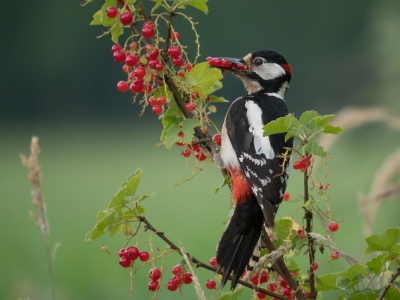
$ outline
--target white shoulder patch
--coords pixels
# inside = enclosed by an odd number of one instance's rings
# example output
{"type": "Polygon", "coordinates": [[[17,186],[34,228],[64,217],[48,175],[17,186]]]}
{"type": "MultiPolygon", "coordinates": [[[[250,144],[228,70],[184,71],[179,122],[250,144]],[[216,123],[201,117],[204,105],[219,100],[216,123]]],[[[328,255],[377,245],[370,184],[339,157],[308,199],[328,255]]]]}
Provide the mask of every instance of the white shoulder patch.
{"type": "Polygon", "coordinates": [[[255,150],[257,154],[264,154],[267,159],[272,159],[276,156],[271,146],[270,141],[268,136],[264,137],[263,134],[263,127],[264,125],[262,121],[262,112],[260,107],[253,101],[247,100],[245,105],[247,109],[247,116],[249,123],[249,132],[254,135],[254,142],[255,150]]]}

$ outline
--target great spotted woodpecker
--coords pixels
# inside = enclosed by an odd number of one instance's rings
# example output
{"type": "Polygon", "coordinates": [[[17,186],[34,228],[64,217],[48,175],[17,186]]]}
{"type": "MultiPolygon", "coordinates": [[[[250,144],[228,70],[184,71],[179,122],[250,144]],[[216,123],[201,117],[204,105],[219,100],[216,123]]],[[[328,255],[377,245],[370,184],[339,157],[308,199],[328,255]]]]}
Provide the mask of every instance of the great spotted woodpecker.
{"type": "Polygon", "coordinates": [[[217,270],[223,274],[221,283],[223,287],[231,274],[231,290],[235,289],[238,281],[245,270],[252,271],[255,264],[259,259],[261,244],[261,232],[263,224],[273,229],[275,215],[283,198],[289,175],[289,162],[278,156],[293,146],[293,139],[285,140],[285,134],[278,134],[263,137],[263,126],[271,121],[288,114],[288,110],[284,100],[284,96],[292,76],[292,69],[283,56],[276,52],[263,50],[251,53],[241,59],[225,58],[208,58],[210,65],[230,71],[242,80],[249,95],[236,99],[231,105],[226,115],[221,132],[221,146],[220,151],[214,158],[220,168],[226,168],[231,176],[233,196],[235,203],[234,211],[217,247],[217,270]]]}

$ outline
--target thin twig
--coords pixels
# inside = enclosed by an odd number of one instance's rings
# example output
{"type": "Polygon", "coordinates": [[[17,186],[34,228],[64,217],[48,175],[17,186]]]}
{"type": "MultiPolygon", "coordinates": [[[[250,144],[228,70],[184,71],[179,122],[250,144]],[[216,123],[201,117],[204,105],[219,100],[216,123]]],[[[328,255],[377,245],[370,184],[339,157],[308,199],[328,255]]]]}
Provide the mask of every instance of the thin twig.
{"type": "MultiPolygon", "coordinates": [[[[204,263],[187,253],[182,252],[181,248],[174,243],[166,237],[164,233],[159,231],[155,228],[152,225],[146,218],[142,216],[138,216],[138,220],[146,225],[146,229],[147,229],[153,232],[169,245],[173,250],[177,251],[180,255],[184,256],[185,255],[189,261],[193,263],[197,267],[204,268],[214,272],[217,272],[216,268],[204,263]]],[[[238,283],[251,289],[258,292],[261,292],[281,300],[289,300],[289,299],[281,295],[273,293],[268,290],[253,285],[247,282],[242,280],[238,280],[238,283]]],[[[232,280],[233,276],[229,276],[229,279],[232,280]]]]}
{"type": "Polygon", "coordinates": [[[389,281],[385,287],[385,288],[382,293],[377,300],[381,300],[384,299],[385,294],[386,294],[390,287],[398,276],[400,275],[400,268],[398,268],[396,273],[393,274],[390,281],[389,281]]]}

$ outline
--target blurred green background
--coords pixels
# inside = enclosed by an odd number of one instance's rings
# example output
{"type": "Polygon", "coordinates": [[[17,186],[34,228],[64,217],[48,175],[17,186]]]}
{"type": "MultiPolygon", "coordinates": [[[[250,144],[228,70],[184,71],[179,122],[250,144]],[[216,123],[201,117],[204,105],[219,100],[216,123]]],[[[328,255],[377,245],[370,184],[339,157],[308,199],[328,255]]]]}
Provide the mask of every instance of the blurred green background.
{"type": "MultiPolygon", "coordinates": [[[[0,96],[0,215],[1,219],[0,278],[0,299],[50,299],[49,279],[44,248],[40,231],[27,214],[32,208],[27,171],[20,163],[19,153],[28,154],[31,135],[39,135],[42,152],[40,158],[50,229],[50,244],[60,243],[54,264],[57,299],[125,299],[129,292],[129,271],[118,266],[118,257],[107,255],[100,250],[102,244],[107,244],[111,250],[118,251],[125,239],[121,236],[114,239],[104,236],[92,242],[84,242],[84,236],[94,225],[97,211],[104,209],[123,181],[139,167],[145,171],[138,192],[154,191],[157,195],[144,203],[149,220],[172,240],[182,242],[188,252],[206,262],[213,256],[229,210],[229,192],[225,189],[215,195],[214,190],[222,180],[220,172],[210,164],[193,180],[176,188],[175,184],[191,174],[194,163],[186,164],[177,148],[170,151],[157,147],[161,126],[155,116],[148,112],[139,119],[140,108],[131,101],[130,95],[117,93],[115,84],[124,77],[120,65],[114,64],[110,49],[113,44],[108,36],[96,40],[104,28],[89,25],[92,16],[103,4],[96,0],[82,8],[77,1],[9,1],[2,4],[0,96]]],[[[189,7],[185,12],[198,21],[202,60],[209,56],[241,57],[256,49],[276,49],[284,55],[294,69],[294,77],[286,99],[290,110],[298,116],[303,110],[314,109],[323,114],[331,114],[349,106],[381,106],[400,116],[400,3],[396,1],[266,1],[210,0],[208,16],[189,7]]],[[[354,130],[345,131],[331,149],[327,182],[332,185],[328,193],[331,208],[337,218],[346,220],[334,238],[343,250],[363,261],[364,239],[363,225],[356,194],[369,192],[376,172],[384,161],[400,144],[399,132],[381,123],[373,123],[354,130]]],[[[398,199],[381,206],[374,229],[378,233],[387,227],[400,226],[398,199]]],[[[293,171],[288,189],[292,196],[292,201],[281,206],[278,217],[289,216],[300,204],[301,176],[293,171]]],[[[218,94],[232,100],[245,93],[240,82],[229,74],[223,79],[224,87],[218,94]]],[[[148,299],[153,295],[147,289],[146,267],[139,270],[134,279],[134,299],[148,299]]],[[[318,254],[321,273],[348,268],[347,263],[341,259],[329,265],[326,254],[318,254]]],[[[193,36],[188,25],[177,18],[176,28],[181,34],[182,43],[192,45],[193,36]]],[[[220,104],[214,121],[220,127],[228,105],[220,104]]],[[[194,299],[195,295],[192,286],[185,286],[182,299],[194,299]]],[[[167,262],[167,270],[180,261],[180,256],[171,254],[167,262]]],[[[160,299],[175,299],[176,295],[163,287],[160,299]]],[[[214,275],[199,269],[198,274],[202,282],[214,275]]],[[[335,294],[326,294],[326,299],[335,299],[335,294]]],[[[316,175],[318,180],[322,180],[320,167],[316,175]]],[[[149,245],[141,243],[141,249],[149,249],[149,245]]],[[[296,221],[301,222],[301,213],[297,213],[296,221]]],[[[165,246],[153,240],[160,248],[165,246]]]]}

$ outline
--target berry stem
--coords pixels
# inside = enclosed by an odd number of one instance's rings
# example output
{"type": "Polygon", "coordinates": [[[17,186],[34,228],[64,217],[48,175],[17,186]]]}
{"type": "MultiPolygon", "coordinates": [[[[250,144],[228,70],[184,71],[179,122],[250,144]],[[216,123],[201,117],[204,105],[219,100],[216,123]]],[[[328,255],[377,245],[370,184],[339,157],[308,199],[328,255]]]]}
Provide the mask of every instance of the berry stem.
{"type": "MultiPolygon", "coordinates": [[[[137,2],[139,6],[142,13],[143,17],[145,21],[149,20],[149,16],[148,16],[145,8],[143,4],[142,0],[138,0],[137,2]]],[[[119,1],[121,0],[117,0],[119,1]]]]}
{"type": "MultiPolygon", "coordinates": [[[[313,215],[311,210],[305,209],[306,229],[308,241],[309,255],[309,259],[310,265],[315,262],[315,257],[314,240],[308,233],[312,232],[312,227],[313,215]]],[[[317,295],[317,291],[316,286],[314,271],[310,269],[310,281],[311,299],[316,299],[317,295]]],[[[304,171],[304,203],[305,203],[309,200],[308,181],[309,177],[307,169],[305,173],[304,171]]],[[[304,154],[308,156],[308,153],[304,154]]]]}
{"type": "MultiPolygon", "coordinates": [[[[155,228],[152,225],[145,217],[141,216],[137,216],[138,220],[142,223],[142,222],[146,225],[146,229],[153,232],[170,246],[172,250],[177,251],[181,256],[185,255],[190,262],[194,263],[196,267],[199,267],[207,269],[213,272],[218,272],[215,267],[213,267],[200,261],[188,253],[184,253],[179,247],[167,238],[163,232],[159,231],[155,228]]],[[[239,280],[238,283],[251,289],[257,292],[261,292],[281,300],[289,300],[288,298],[282,295],[277,294],[265,289],[254,285],[250,283],[245,281],[239,280]]],[[[230,281],[232,278],[232,276],[229,276],[230,281]]]]}

